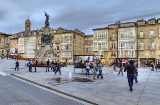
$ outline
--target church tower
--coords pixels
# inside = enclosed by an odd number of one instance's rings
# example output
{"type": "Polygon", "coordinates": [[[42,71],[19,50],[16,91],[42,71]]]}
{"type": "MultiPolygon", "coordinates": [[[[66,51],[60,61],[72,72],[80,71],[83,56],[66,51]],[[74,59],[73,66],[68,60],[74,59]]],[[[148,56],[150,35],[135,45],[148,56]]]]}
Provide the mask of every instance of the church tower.
{"type": "Polygon", "coordinates": [[[31,23],[29,19],[29,17],[25,22],[25,30],[26,32],[30,32],[31,23]]]}

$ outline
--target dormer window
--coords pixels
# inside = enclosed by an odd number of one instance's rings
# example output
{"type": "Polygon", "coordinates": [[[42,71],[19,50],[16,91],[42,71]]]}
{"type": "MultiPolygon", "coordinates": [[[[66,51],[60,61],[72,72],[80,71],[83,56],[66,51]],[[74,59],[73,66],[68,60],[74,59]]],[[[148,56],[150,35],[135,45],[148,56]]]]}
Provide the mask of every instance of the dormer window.
{"type": "Polygon", "coordinates": [[[150,20],[149,19],[148,24],[155,24],[155,20],[150,20]]]}
{"type": "Polygon", "coordinates": [[[160,23],[160,19],[159,18],[158,23],[160,23]]]}

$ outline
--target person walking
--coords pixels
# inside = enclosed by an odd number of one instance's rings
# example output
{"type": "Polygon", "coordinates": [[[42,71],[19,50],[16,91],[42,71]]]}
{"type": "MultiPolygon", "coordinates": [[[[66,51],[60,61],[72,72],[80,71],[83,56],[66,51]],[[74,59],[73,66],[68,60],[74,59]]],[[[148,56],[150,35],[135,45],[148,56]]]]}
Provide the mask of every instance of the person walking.
{"type": "Polygon", "coordinates": [[[48,58],[48,62],[47,60],[46,65],[47,63],[46,68],[46,73],[48,71],[49,73],[50,62],[48,58]]]}
{"type": "Polygon", "coordinates": [[[123,76],[123,72],[122,69],[123,71],[123,66],[122,62],[120,62],[119,67],[120,69],[118,74],[118,76],[121,72],[123,76]]]}
{"type": "Polygon", "coordinates": [[[113,70],[116,70],[116,61],[114,60],[112,64],[113,64],[113,70]]]}
{"type": "Polygon", "coordinates": [[[136,67],[135,68],[133,60],[130,60],[130,65],[129,63],[126,67],[125,65],[124,72],[127,71],[127,75],[128,83],[130,88],[129,92],[130,90],[132,93],[133,89],[133,85],[134,75],[136,67]]]}
{"type": "Polygon", "coordinates": [[[102,70],[103,65],[100,60],[98,66],[99,73],[97,77],[98,79],[100,75],[102,80],[103,79],[102,70]]]}
{"type": "Polygon", "coordinates": [[[97,68],[96,64],[96,60],[94,60],[93,63],[93,68],[94,74],[93,78],[95,81],[96,78],[96,74],[97,76],[96,71],[97,73],[96,68],[97,68]]]}
{"type": "Polygon", "coordinates": [[[37,69],[36,69],[38,62],[36,59],[34,63],[35,71],[36,73],[37,71],[37,69]]]}
{"type": "Polygon", "coordinates": [[[134,74],[135,84],[139,85],[138,78],[137,79],[138,75],[138,65],[137,67],[138,63],[136,62],[134,63],[136,70],[135,68],[136,72],[134,74]]]}
{"type": "Polygon", "coordinates": [[[56,68],[55,75],[58,71],[60,76],[61,74],[61,63],[59,62],[57,62],[57,67],[56,68]]]}
{"type": "Polygon", "coordinates": [[[16,70],[19,71],[19,64],[18,59],[15,64],[15,72],[16,70]]]}
{"type": "Polygon", "coordinates": [[[55,67],[55,65],[53,64],[55,64],[53,60],[51,63],[51,69],[54,73],[55,67]]]}
{"type": "Polygon", "coordinates": [[[89,71],[90,69],[90,63],[88,61],[85,66],[86,66],[86,70],[85,68],[86,72],[86,76],[89,76],[90,77],[89,71]]]}
{"type": "Polygon", "coordinates": [[[152,61],[151,66],[151,71],[154,71],[154,63],[152,61]]]}
{"type": "Polygon", "coordinates": [[[9,58],[8,54],[6,56],[8,61],[8,56],[9,58]]]}
{"type": "Polygon", "coordinates": [[[33,63],[32,58],[29,62],[29,72],[32,72],[32,65],[33,63]]]}

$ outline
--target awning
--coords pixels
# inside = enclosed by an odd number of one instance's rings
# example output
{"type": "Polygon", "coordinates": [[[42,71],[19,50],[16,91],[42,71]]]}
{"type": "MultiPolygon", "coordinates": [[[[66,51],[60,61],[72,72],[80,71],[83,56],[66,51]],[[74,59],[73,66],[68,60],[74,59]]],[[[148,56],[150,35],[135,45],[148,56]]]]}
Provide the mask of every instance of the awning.
{"type": "Polygon", "coordinates": [[[152,61],[155,61],[155,58],[140,58],[140,60],[152,61]]]}

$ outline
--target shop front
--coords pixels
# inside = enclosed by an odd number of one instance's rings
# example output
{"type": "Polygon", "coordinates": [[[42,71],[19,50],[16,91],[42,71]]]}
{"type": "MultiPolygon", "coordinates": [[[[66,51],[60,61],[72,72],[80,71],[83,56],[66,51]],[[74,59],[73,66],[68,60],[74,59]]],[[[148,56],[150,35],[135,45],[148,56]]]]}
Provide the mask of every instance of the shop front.
{"type": "Polygon", "coordinates": [[[140,58],[140,66],[145,67],[150,67],[151,63],[153,62],[155,65],[156,61],[155,63],[155,58],[140,58]]]}
{"type": "Polygon", "coordinates": [[[109,58],[109,66],[112,66],[113,61],[117,59],[115,58],[109,58]]]}
{"type": "Polygon", "coordinates": [[[137,58],[116,58],[116,60],[117,64],[121,62],[122,62],[122,63],[124,66],[126,62],[131,60],[136,61],[137,61],[137,58]]]}

